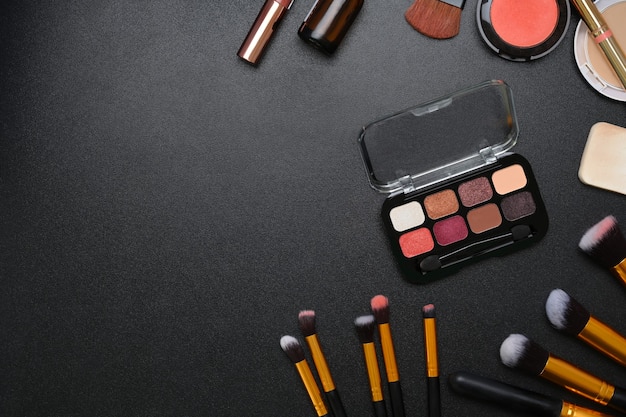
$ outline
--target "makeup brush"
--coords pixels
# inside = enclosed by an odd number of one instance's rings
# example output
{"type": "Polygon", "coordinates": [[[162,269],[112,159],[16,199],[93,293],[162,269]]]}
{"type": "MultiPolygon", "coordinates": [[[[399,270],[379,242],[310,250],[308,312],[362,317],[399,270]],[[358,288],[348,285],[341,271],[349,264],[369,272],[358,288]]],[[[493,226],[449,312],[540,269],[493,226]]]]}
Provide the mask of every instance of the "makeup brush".
{"type": "Polygon", "coordinates": [[[423,316],[424,338],[426,365],[428,400],[428,417],[438,417],[441,415],[439,371],[437,343],[435,305],[429,304],[422,308],[423,316]]]}
{"type": "Polygon", "coordinates": [[[582,237],[579,243],[580,249],[590,256],[601,266],[608,269],[626,285],[626,239],[622,233],[616,218],[613,216],[609,215],[589,229],[582,237]]]}
{"type": "Polygon", "coordinates": [[[329,416],[329,414],[311,370],[305,358],[304,352],[298,340],[292,336],[286,335],[280,339],[280,345],[283,350],[295,365],[298,371],[311,400],[312,403],[319,417],[329,416]]]}
{"type": "Polygon", "coordinates": [[[377,295],[371,299],[371,306],[372,312],[378,324],[379,333],[386,373],[392,409],[392,415],[395,417],[404,417],[405,415],[400,379],[396,361],[395,352],[389,321],[390,312],[388,298],[382,295],[377,295]]]}
{"type": "Polygon", "coordinates": [[[577,337],[622,365],[626,365],[626,338],[607,325],[594,317],[576,300],[561,289],[554,289],[550,294],[546,302],[546,311],[548,319],[555,328],[569,334],[577,337]]]}
{"type": "Polygon", "coordinates": [[[321,347],[316,331],[316,318],[315,311],[311,310],[304,310],[299,313],[298,319],[300,330],[308,345],[324,392],[328,403],[334,417],[346,417],[346,413],[338,392],[336,389],[331,373],[321,347]]]}
{"type": "Polygon", "coordinates": [[[449,384],[454,391],[460,394],[477,399],[491,402],[512,410],[539,417],[599,417],[608,415],[589,409],[552,397],[541,394],[505,383],[492,379],[466,372],[457,372],[450,375],[448,379],[449,384]]]}
{"type": "Polygon", "coordinates": [[[383,395],[380,372],[374,342],[374,333],[376,325],[375,319],[373,315],[364,315],[356,318],[354,324],[359,339],[362,345],[367,372],[370,385],[371,397],[374,410],[375,417],[387,417],[386,407],[383,395]]]}
{"type": "Polygon", "coordinates": [[[553,355],[525,336],[520,334],[512,334],[501,344],[500,353],[502,362],[507,366],[523,370],[531,374],[538,375],[571,391],[600,404],[609,406],[621,412],[626,412],[626,390],[615,386],[553,355]]]}
{"type": "Polygon", "coordinates": [[[415,0],[413,4],[405,11],[405,18],[410,25],[416,30],[426,36],[437,39],[445,39],[455,37],[459,32],[460,26],[461,14],[465,0],[415,0]]]}

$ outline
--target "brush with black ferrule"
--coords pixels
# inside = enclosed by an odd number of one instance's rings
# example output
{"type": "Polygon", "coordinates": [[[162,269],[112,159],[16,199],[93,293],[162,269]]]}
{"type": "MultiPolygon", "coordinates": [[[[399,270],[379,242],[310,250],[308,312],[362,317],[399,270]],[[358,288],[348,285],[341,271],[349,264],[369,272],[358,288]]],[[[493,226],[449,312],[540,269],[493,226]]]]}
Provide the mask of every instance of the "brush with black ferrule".
{"type": "Polygon", "coordinates": [[[626,286],[626,239],[622,233],[616,218],[610,215],[606,217],[589,229],[582,237],[579,243],[579,248],[593,259],[601,266],[609,270],[626,286]]]}
{"type": "Polygon", "coordinates": [[[304,352],[298,340],[292,336],[286,335],[280,339],[280,345],[283,350],[295,365],[309,396],[312,403],[319,417],[329,416],[328,410],[322,398],[321,393],[309,366],[306,360],[304,352]]]}
{"type": "Polygon", "coordinates": [[[376,326],[374,315],[364,315],[356,318],[354,323],[357,334],[362,345],[369,383],[373,408],[375,417],[387,417],[386,407],[384,399],[378,362],[374,341],[374,334],[376,326]]]}
{"type": "Polygon", "coordinates": [[[388,298],[382,295],[377,295],[371,299],[371,306],[372,312],[377,321],[387,380],[393,417],[405,417],[405,412],[404,407],[403,398],[392,335],[389,322],[390,312],[388,298]]]}
{"type": "Polygon", "coordinates": [[[504,408],[539,417],[600,417],[609,415],[552,397],[541,394],[492,379],[466,372],[455,372],[448,377],[448,381],[453,391],[466,396],[500,405],[504,408]]]}
{"type": "Polygon", "coordinates": [[[596,318],[576,300],[561,289],[554,289],[550,294],[546,302],[546,313],[550,322],[555,328],[578,338],[622,365],[626,366],[626,338],[610,327],[596,318]]]}
{"type": "Polygon", "coordinates": [[[333,379],[324,354],[323,353],[316,331],[316,316],[314,310],[304,310],[299,313],[298,319],[300,330],[308,345],[324,392],[329,406],[335,417],[346,417],[346,413],[333,379]]]}
{"type": "Polygon", "coordinates": [[[507,366],[525,371],[531,374],[540,376],[575,393],[602,405],[609,406],[623,413],[626,413],[626,390],[615,386],[575,366],[564,360],[553,355],[525,336],[520,334],[512,334],[501,344],[500,353],[502,362],[507,366]]]}
{"type": "Polygon", "coordinates": [[[426,364],[428,403],[428,417],[438,417],[441,415],[440,392],[439,367],[437,343],[436,322],[435,306],[431,303],[422,308],[423,316],[424,338],[426,364]]]}

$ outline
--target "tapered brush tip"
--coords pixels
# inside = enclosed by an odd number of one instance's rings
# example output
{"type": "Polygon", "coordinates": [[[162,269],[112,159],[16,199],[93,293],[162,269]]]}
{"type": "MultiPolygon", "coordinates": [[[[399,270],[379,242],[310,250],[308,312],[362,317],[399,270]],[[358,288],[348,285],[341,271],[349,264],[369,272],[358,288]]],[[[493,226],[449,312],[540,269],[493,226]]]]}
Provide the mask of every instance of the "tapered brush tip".
{"type": "Polygon", "coordinates": [[[617,265],[626,258],[626,239],[620,229],[617,219],[613,216],[609,215],[587,230],[582,237],[579,243],[579,247],[601,265],[606,268],[611,268],[617,265]]]}
{"type": "Polygon", "coordinates": [[[436,316],[435,312],[435,308],[434,304],[426,304],[422,309],[423,317],[426,318],[435,318],[436,316]]]}
{"type": "Polygon", "coordinates": [[[354,322],[355,327],[359,340],[362,344],[374,342],[374,334],[376,326],[376,322],[373,315],[364,315],[356,318],[354,322]]]}
{"type": "Polygon", "coordinates": [[[459,33],[462,8],[439,0],[417,0],[405,11],[405,18],[410,25],[416,30],[426,36],[436,39],[446,39],[454,37],[459,33]]]}
{"type": "Polygon", "coordinates": [[[286,335],[281,337],[280,341],[280,345],[283,350],[291,360],[293,363],[297,363],[305,359],[305,355],[301,345],[298,340],[294,336],[286,335]]]}
{"type": "Polygon", "coordinates": [[[299,327],[304,337],[312,335],[316,333],[316,318],[315,311],[311,310],[303,310],[299,312],[298,319],[299,327]]]}
{"type": "Polygon", "coordinates": [[[379,324],[388,323],[389,321],[389,302],[387,297],[383,295],[375,295],[371,300],[371,309],[374,316],[379,324]]]}
{"type": "Polygon", "coordinates": [[[540,374],[544,368],[550,356],[549,352],[525,336],[520,334],[510,334],[503,342],[500,348],[500,355],[502,363],[509,367],[523,370],[535,375],[540,374]]]}
{"type": "Polygon", "coordinates": [[[561,289],[554,289],[550,294],[546,302],[546,314],[551,324],[557,329],[573,335],[578,335],[589,321],[590,314],[583,306],[561,289]]]}

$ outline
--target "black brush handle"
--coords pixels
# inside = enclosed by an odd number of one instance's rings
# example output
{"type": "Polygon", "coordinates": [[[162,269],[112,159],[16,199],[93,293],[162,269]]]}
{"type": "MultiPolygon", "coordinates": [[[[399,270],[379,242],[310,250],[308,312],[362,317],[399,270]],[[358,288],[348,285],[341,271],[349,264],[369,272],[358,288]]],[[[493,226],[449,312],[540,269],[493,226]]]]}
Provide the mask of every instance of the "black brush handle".
{"type": "Polygon", "coordinates": [[[330,410],[335,417],[347,417],[345,410],[337,390],[333,390],[325,393],[328,404],[329,404],[330,410]]]}
{"type": "Polygon", "coordinates": [[[623,413],[626,413],[626,390],[619,387],[615,387],[614,393],[611,399],[608,404],[610,406],[623,413]]]}
{"type": "Polygon", "coordinates": [[[405,417],[405,413],[404,409],[403,398],[400,381],[396,381],[394,382],[389,382],[388,385],[391,403],[392,413],[392,417],[405,417]]]}
{"type": "Polygon", "coordinates": [[[561,400],[543,395],[488,378],[465,372],[457,372],[450,375],[448,380],[451,387],[455,392],[469,396],[478,399],[493,402],[508,408],[528,413],[536,416],[549,417],[556,417],[560,416],[563,403],[561,400]]]}
{"type": "Polygon", "coordinates": [[[439,377],[428,377],[427,380],[428,404],[428,417],[440,417],[441,413],[440,394],[440,384],[439,377]]]}
{"type": "Polygon", "coordinates": [[[374,414],[375,417],[387,417],[387,412],[385,403],[384,399],[380,401],[375,401],[371,404],[373,404],[374,414]]]}

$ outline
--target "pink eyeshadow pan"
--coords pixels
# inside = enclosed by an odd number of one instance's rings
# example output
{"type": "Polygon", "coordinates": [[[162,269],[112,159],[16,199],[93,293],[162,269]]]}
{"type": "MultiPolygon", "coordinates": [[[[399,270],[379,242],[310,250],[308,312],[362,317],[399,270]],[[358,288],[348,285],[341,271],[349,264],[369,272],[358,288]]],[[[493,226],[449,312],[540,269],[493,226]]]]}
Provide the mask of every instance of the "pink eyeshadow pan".
{"type": "Polygon", "coordinates": [[[494,194],[488,179],[485,177],[480,177],[461,184],[458,189],[459,196],[461,201],[465,207],[471,207],[489,200],[494,194]]]}
{"type": "Polygon", "coordinates": [[[399,242],[402,253],[405,257],[410,258],[426,253],[434,248],[434,242],[430,231],[426,228],[421,228],[404,234],[399,238],[399,242]]]}
{"type": "Polygon", "coordinates": [[[445,246],[459,241],[465,239],[468,235],[468,229],[463,217],[457,215],[438,222],[433,225],[433,232],[437,241],[440,245],[445,246]]]}

